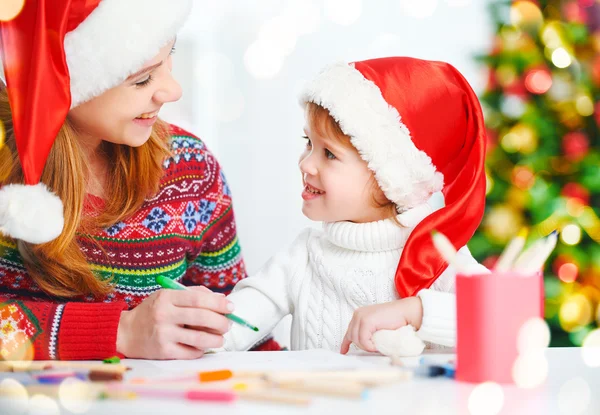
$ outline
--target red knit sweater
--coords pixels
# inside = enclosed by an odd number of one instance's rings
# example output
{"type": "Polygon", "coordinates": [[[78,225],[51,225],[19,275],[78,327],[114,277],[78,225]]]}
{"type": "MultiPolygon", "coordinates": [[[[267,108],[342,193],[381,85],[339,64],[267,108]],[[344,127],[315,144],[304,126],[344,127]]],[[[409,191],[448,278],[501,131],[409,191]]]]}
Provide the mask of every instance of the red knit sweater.
{"type": "MultiPolygon", "coordinates": [[[[247,277],[237,236],[230,191],[217,161],[199,139],[177,127],[171,126],[172,156],[163,163],[165,171],[158,194],[147,200],[133,216],[97,233],[80,238],[79,243],[93,270],[99,278],[112,277],[115,284],[112,292],[103,298],[83,297],[63,301],[48,296],[30,279],[14,242],[0,236],[0,355],[6,359],[22,348],[31,348],[35,360],[48,359],[74,360],[79,359],[101,359],[115,355],[117,330],[121,312],[135,307],[158,288],[155,282],[156,275],[166,275],[187,285],[203,285],[215,291],[229,293],[238,280],[247,277]]],[[[267,340],[258,349],[275,350],[280,348],[273,340],[267,340]]],[[[91,196],[90,201],[97,205],[103,202],[91,196]]]]}

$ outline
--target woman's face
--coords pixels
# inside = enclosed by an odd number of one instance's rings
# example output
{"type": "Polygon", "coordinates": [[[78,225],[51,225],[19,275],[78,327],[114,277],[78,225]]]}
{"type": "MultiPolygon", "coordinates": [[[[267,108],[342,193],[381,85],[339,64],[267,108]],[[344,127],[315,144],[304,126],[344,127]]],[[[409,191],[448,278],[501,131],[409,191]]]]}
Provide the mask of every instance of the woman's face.
{"type": "Polygon", "coordinates": [[[148,140],[152,131],[152,125],[156,122],[158,114],[163,104],[179,100],[182,93],[180,85],[173,77],[171,71],[172,67],[171,56],[174,46],[174,41],[163,47],[157,55],[145,64],[141,70],[127,78],[123,83],[84,103],[72,109],[69,113],[69,118],[80,132],[94,140],[104,141],[136,147],[140,146],[148,140]]]}

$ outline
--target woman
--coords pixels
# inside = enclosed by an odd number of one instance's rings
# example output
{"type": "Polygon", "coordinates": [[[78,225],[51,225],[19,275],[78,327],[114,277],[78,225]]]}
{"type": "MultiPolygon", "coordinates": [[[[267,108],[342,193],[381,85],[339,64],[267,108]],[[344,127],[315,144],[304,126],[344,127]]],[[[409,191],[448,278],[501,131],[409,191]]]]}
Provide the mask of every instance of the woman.
{"type": "MultiPolygon", "coordinates": [[[[201,357],[205,349],[221,346],[230,322],[222,315],[232,310],[224,295],[246,274],[237,238],[229,188],[216,160],[198,138],[157,118],[162,105],[180,99],[181,89],[170,73],[176,33],[189,14],[192,0],[29,0],[15,20],[1,23],[2,57],[8,88],[0,90],[0,118],[6,133],[6,144],[0,151],[0,242],[0,353],[4,359],[99,359],[118,354],[134,358],[161,359],[189,359],[201,357]],[[154,278],[162,274],[196,287],[188,291],[159,291],[154,278]]],[[[263,348],[277,347],[268,341],[263,348]]]]}

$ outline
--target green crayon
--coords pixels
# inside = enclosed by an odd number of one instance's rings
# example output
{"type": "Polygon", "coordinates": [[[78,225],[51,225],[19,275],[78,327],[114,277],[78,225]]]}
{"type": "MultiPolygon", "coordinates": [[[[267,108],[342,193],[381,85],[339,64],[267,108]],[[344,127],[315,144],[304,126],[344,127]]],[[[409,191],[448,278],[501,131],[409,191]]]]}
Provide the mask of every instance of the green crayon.
{"type": "MultiPolygon", "coordinates": [[[[186,290],[189,288],[165,276],[159,275],[155,279],[160,286],[164,288],[178,290],[186,290]]],[[[252,325],[240,317],[234,314],[225,314],[225,317],[234,322],[241,325],[246,327],[256,332],[260,331],[257,327],[252,325]]]]}

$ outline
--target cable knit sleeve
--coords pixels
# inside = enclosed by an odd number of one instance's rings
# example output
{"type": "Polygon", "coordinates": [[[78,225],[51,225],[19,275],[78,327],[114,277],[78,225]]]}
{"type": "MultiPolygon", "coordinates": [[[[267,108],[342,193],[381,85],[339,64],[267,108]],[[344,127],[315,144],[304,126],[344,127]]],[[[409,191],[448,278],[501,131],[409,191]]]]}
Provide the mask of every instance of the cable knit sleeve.
{"type": "MultiPolygon", "coordinates": [[[[423,317],[422,324],[417,334],[422,340],[443,346],[454,347],[456,343],[456,305],[455,286],[456,270],[454,266],[448,266],[445,270],[432,285],[429,289],[422,290],[416,295],[421,299],[423,306],[423,317]]],[[[466,245],[458,251],[458,261],[469,273],[489,273],[489,270],[475,260],[466,245]]]]}
{"type": "Polygon", "coordinates": [[[311,229],[305,229],[287,249],[282,251],[270,259],[257,274],[239,282],[232,293],[228,298],[234,303],[235,307],[234,313],[259,328],[259,332],[254,332],[235,323],[225,337],[224,349],[230,351],[247,350],[271,333],[275,326],[287,315],[293,313],[294,307],[289,291],[290,282],[294,276],[305,269],[308,261],[307,244],[311,233],[311,229]]]}

